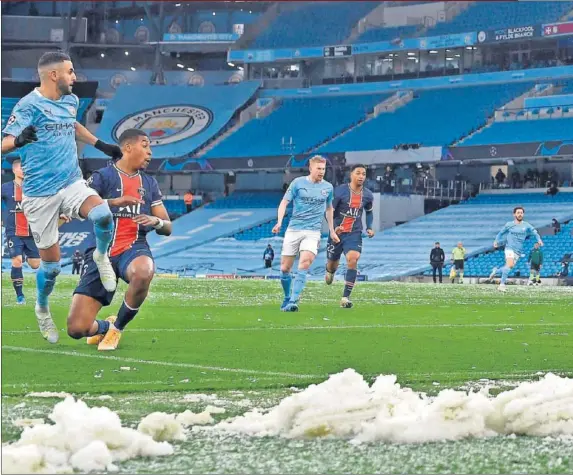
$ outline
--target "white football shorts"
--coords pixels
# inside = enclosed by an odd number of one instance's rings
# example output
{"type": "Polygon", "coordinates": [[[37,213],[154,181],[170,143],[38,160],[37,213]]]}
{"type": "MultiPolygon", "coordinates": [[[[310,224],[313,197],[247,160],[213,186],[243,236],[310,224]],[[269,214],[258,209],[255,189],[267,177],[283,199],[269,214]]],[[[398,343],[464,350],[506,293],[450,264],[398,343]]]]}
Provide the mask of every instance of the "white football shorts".
{"type": "Polygon", "coordinates": [[[316,255],[318,254],[321,235],[320,231],[298,230],[293,230],[287,229],[283,242],[282,252],[281,256],[296,256],[303,251],[309,251],[316,255]]]}

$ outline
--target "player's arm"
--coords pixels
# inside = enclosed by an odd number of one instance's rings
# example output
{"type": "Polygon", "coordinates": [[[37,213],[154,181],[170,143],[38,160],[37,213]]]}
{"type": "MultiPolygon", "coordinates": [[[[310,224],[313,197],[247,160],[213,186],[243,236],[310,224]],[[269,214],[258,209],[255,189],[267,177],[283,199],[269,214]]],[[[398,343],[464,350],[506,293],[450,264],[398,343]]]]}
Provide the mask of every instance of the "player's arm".
{"type": "Polygon", "coordinates": [[[136,216],[132,219],[137,223],[144,226],[151,226],[156,230],[157,234],[167,236],[171,235],[172,229],[172,225],[167,210],[162,202],[151,207],[151,216],[142,214],[136,216]]]}
{"type": "Polygon", "coordinates": [[[373,212],[373,207],[371,203],[370,207],[365,209],[366,217],[366,232],[369,238],[372,238],[375,234],[375,233],[372,227],[373,225],[373,221],[374,217],[373,212]]]}
{"type": "Polygon", "coordinates": [[[12,112],[3,131],[4,136],[2,140],[1,149],[2,154],[9,153],[28,144],[38,140],[36,127],[32,125],[33,115],[30,106],[18,103],[12,112]]]}
{"type": "Polygon", "coordinates": [[[327,197],[326,205],[327,205],[325,212],[327,222],[329,230],[330,236],[334,243],[340,242],[340,239],[334,228],[334,209],[333,205],[334,199],[334,190],[332,187],[327,197]]]}
{"type": "Polygon", "coordinates": [[[278,234],[280,231],[282,226],[282,222],[286,213],[287,208],[290,201],[283,198],[283,199],[279,205],[277,212],[277,222],[273,228],[271,233],[278,234]]]}
{"type": "Polygon", "coordinates": [[[529,230],[531,234],[533,234],[540,246],[542,246],[544,245],[542,240],[538,232],[534,227],[530,225],[529,230]]]}
{"type": "Polygon", "coordinates": [[[497,248],[499,244],[502,240],[505,235],[508,231],[511,224],[512,223],[507,223],[501,230],[497,235],[494,241],[493,246],[495,248],[497,248]]]}
{"type": "Polygon", "coordinates": [[[104,142],[100,140],[95,136],[85,127],[83,125],[76,121],[75,126],[75,133],[76,139],[82,142],[93,146],[108,156],[114,159],[118,159],[122,157],[122,153],[120,147],[115,144],[109,144],[104,142]]]}

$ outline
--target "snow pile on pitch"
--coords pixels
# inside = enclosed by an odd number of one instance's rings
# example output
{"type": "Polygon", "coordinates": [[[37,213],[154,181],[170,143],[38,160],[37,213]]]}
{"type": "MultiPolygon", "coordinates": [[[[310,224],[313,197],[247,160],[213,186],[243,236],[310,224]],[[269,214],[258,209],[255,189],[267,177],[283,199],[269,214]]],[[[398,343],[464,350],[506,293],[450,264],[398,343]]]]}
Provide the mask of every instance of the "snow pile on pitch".
{"type": "Polygon", "coordinates": [[[162,412],[154,412],[143,418],[138,427],[138,431],[150,435],[156,441],[186,440],[185,428],[190,426],[212,424],[214,420],[211,414],[217,414],[224,413],[225,409],[210,405],[202,412],[197,413],[187,410],[178,414],[170,414],[162,412]]]}
{"type": "Polygon", "coordinates": [[[90,408],[82,401],[69,397],[55,405],[49,417],[55,424],[41,424],[25,428],[19,441],[2,447],[2,473],[71,473],[75,470],[83,472],[111,470],[117,470],[113,463],[139,457],[163,456],[173,454],[173,448],[168,442],[156,443],[150,436],[129,428],[122,427],[120,418],[116,413],[105,407],[96,407],[90,408]]]}
{"type": "Polygon", "coordinates": [[[495,397],[489,395],[487,390],[476,392],[466,392],[447,389],[432,397],[399,386],[394,375],[380,375],[371,387],[355,370],[349,369],[331,376],[327,381],[285,398],[279,405],[266,412],[256,409],[241,416],[223,421],[214,428],[226,431],[258,436],[282,436],[290,438],[329,437],[349,438],[356,442],[384,441],[400,443],[418,443],[469,438],[482,438],[500,434],[553,435],[573,434],[573,380],[549,374],[538,382],[523,383],[513,390],[504,392],[495,397]]]}

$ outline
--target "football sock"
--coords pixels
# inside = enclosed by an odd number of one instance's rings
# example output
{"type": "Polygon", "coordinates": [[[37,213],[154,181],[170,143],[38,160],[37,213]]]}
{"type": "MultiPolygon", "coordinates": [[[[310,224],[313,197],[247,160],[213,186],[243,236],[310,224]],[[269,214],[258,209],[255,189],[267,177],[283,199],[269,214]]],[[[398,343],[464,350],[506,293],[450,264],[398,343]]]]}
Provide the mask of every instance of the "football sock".
{"type": "Polygon", "coordinates": [[[290,272],[282,272],[281,275],[281,283],[285,296],[285,298],[290,298],[291,293],[291,289],[292,277],[290,272]]]}
{"type": "Polygon", "coordinates": [[[357,270],[355,269],[348,269],[346,270],[345,279],[345,284],[343,293],[343,297],[347,297],[346,298],[350,297],[352,291],[355,284],[356,279],[357,275],[357,270]]]}
{"type": "Polygon", "coordinates": [[[39,306],[44,308],[48,306],[48,297],[53,290],[57,276],[61,270],[60,262],[48,262],[42,261],[36,274],[37,290],[37,302],[39,306]]]}
{"type": "Polygon", "coordinates": [[[299,269],[293,283],[293,290],[292,295],[290,301],[293,302],[298,302],[301,294],[305,286],[307,278],[308,270],[306,269],[299,269]]]}
{"type": "Polygon", "coordinates": [[[23,296],[23,276],[22,267],[11,267],[11,278],[13,286],[18,297],[23,296]]]}
{"type": "Polygon", "coordinates": [[[94,207],[88,214],[88,219],[94,223],[94,231],[96,239],[96,248],[100,254],[105,254],[107,251],[110,243],[112,239],[114,227],[113,222],[113,216],[107,202],[106,202],[94,207]]]}
{"type": "Polygon", "coordinates": [[[123,331],[126,325],[135,317],[139,310],[139,308],[132,308],[127,305],[124,299],[120,308],[117,319],[114,325],[118,330],[123,331]]]}
{"type": "Polygon", "coordinates": [[[504,265],[501,270],[502,272],[501,280],[501,284],[505,284],[508,276],[511,270],[507,265],[504,265]]]}

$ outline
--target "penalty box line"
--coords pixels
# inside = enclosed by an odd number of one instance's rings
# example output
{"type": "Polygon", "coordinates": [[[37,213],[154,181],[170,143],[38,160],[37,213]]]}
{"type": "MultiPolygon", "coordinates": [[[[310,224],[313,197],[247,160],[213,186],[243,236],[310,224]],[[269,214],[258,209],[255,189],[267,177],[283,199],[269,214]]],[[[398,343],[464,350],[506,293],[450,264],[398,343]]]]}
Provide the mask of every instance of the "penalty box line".
{"type": "Polygon", "coordinates": [[[123,363],[144,364],[160,366],[195,369],[201,370],[244,374],[270,376],[295,378],[296,379],[313,379],[326,377],[326,374],[317,375],[309,374],[300,374],[285,372],[279,372],[238,368],[231,368],[211,366],[188,363],[171,362],[152,360],[147,360],[125,357],[121,357],[109,355],[93,354],[82,353],[70,351],[63,351],[12,346],[2,346],[2,350],[47,354],[103,360],[115,361],[123,363]]]}

